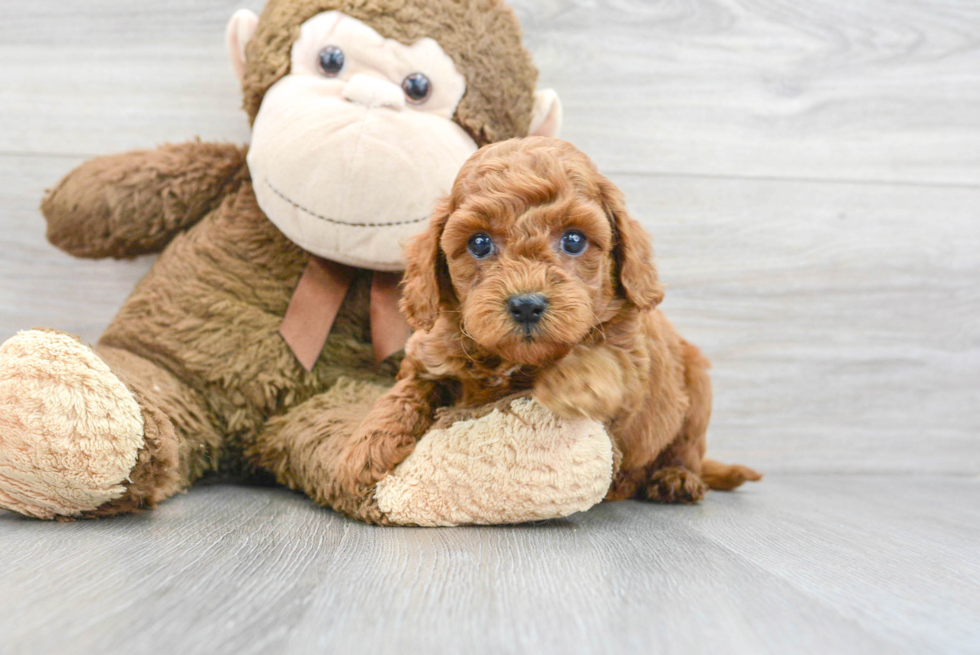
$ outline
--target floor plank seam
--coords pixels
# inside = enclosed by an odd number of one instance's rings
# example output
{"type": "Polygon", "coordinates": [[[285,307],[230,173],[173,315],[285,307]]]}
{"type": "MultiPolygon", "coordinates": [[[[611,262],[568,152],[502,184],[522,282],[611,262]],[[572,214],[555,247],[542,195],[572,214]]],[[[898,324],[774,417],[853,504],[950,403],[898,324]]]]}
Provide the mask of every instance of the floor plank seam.
{"type": "MultiPolygon", "coordinates": [[[[609,177],[624,177],[647,178],[718,180],[731,181],[764,182],[827,185],[849,185],[865,187],[905,187],[935,189],[980,190],[980,183],[974,184],[951,182],[933,182],[905,179],[883,180],[848,178],[825,178],[785,176],[730,175],[724,174],[675,171],[634,171],[609,168],[603,171],[609,177]]],[[[52,159],[88,159],[103,156],[107,153],[78,152],[80,153],[59,152],[12,151],[0,150],[0,157],[9,158],[52,159]]],[[[175,139],[174,142],[194,139],[195,135],[190,135],[185,139],[175,139]]],[[[223,143],[228,139],[214,139],[223,143]]]]}

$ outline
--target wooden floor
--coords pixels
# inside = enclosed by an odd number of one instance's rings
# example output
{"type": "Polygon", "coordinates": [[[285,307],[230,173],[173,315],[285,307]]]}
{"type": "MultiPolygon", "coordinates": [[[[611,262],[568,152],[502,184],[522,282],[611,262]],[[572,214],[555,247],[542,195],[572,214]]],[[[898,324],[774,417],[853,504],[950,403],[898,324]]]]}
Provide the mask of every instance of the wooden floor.
{"type": "Polygon", "coordinates": [[[977,652],[980,641],[980,574],[977,556],[980,485],[974,480],[844,476],[773,476],[764,484],[733,494],[714,493],[698,507],[660,507],[632,502],[606,504],[564,520],[517,527],[438,529],[376,528],[350,522],[315,507],[303,497],[284,490],[210,486],[171,501],[154,514],[107,521],[52,525],[0,514],[0,643],[24,653],[358,653],[874,653],[977,652]]]}
{"type": "MultiPolygon", "coordinates": [[[[513,0],[546,85],[559,91],[567,110],[564,136],[587,152],[625,192],[632,211],[653,232],[669,317],[713,359],[716,402],[708,447],[715,456],[755,465],[769,474],[764,482],[733,494],[713,493],[701,507],[606,504],[564,521],[507,528],[432,530],[376,529],[349,522],[284,490],[215,485],[199,488],[147,515],[100,522],[40,523],[0,513],[0,653],[272,652],[410,653],[977,653],[980,644],[980,3],[962,0],[513,0]]],[[[246,142],[248,128],[223,50],[224,22],[240,5],[260,10],[264,0],[0,0],[0,340],[33,325],[57,327],[94,341],[152,260],[77,262],[47,246],[37,206],[44,190],[87,157],[192,138],[246,142]]]]}

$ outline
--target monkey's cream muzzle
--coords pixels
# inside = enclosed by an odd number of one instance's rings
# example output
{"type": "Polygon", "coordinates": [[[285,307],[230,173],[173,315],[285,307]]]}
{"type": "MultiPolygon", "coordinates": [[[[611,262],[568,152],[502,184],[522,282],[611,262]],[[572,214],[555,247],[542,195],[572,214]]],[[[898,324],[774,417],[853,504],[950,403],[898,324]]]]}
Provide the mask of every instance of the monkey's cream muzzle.
{"type": "Polygon", "coordinates": [[[404,269],[401,247],[404,241],[422,230],[438,198],[449,192],[458,170],[478,146],[451,118],[465,90],[465,82],[448,56],[429,38],[408,46],[384,38],[359,21],[335,12],[327,12],[307,21],[292,52],[292,71],[270,88],[255,120],[248,162],[258,203],[264,212],[288,238],[310,252],[336,262],[375,270],[396,271],[404,269]],[[432,83],[432,95],[419,105],[407,102],[400,83],[412,73],[424,73],[432,83]],[[343,70],[333,77],[325,76],[315,63],[324,47],[342,48],[346,59],[343,70]]]}
{"type": "Polygon", "coordinates": [[[345,85],[341,95],[343,99],[369,108],[384,107],[396,110],[401,110],[405,108],[406,102],[405,95],[401,88],[387,81],[365,74],[357,74],[345,85]]]}

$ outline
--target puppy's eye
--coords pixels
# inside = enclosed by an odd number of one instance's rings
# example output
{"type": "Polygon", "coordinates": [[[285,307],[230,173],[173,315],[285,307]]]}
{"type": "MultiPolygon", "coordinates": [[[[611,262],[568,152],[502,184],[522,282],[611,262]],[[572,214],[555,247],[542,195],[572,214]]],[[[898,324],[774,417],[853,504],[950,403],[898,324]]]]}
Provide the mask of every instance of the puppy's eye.
{"type": "Polygon", "coordinates": [[[563,235],[560,242],[560,246],[562,251],[569,255],[574,256],[580,255],[586,249],[588,242],[586,237],[582,232],[575,230],[570,230],[563,235]]]}
{"type": "Polygon", "coordinates": [[[321,50],[318,56],[318,68],[326,77],[335,77],[341,73],[345,63],[345,56],[343,52],[339,47],[333,46],[328,46],[321,50]]]}
{"type": "Polygon", "coordinates": [[[402,83],[402,88],[409,101],[414,104],[420,104],[426,101],[432,93],[432,85],[428,77],[421,73],[415,73],[406,77],[402,83]]]}
{"type": "Polygon", "coordinates": [[[474,258],[481,259],[488,257],[494,250],[494,245],[492,240],[488,235],[480,233],[472,236],[468,242],[468,250],[474,258]]]}

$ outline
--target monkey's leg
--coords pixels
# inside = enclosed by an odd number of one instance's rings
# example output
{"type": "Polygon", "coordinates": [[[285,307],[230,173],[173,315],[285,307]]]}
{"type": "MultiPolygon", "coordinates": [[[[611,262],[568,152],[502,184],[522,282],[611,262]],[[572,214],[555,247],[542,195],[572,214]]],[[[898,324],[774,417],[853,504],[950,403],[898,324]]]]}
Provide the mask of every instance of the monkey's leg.
{"type": "Polygon", "coordinates": [[[280,483],[305,493],[317,503],[328,506],[346,515],[372,523],[387,524],[386,516],[378,509],[373,493],[353,494],[342,483],[348,476],[345,455],[359,427],[369,413],[376,400],[388,390],[385,386],[342,378],[330,389],[293,408],[283,415],[270,420],[246,448],[246,455],[252,463],[273,473],[280,483]]]}
{"type": "Polygon", "coordinates": [[[200,398],[168,372],[128,352],[107,347],[89,348],[73,336],[55,331],[33,330],[19,333],[0,346],[0,507],[38,518],[105,516],[148,508],[184,488],[208,467],[208,445],[216,446],[219,441],[200,398]]]}
{"type": "Polygon", "coordinates": [[[379,524],[423,525],[500,524],[557,518],[590,508],[602,500],[611,482],[613,461],[611,441],[600,424],[586,419],[569,421],[559,418],[529,398],[512,398],[474,410],[447,411],[415,445],[414,450],[376,484],[359,492],[350,491],[351,463],[348,459],[362,423],[385,388],[370,383],[345,381],[270,422],[248,450],[253,461],[274,473],[279,481],[348,516],[379,524]]]}

